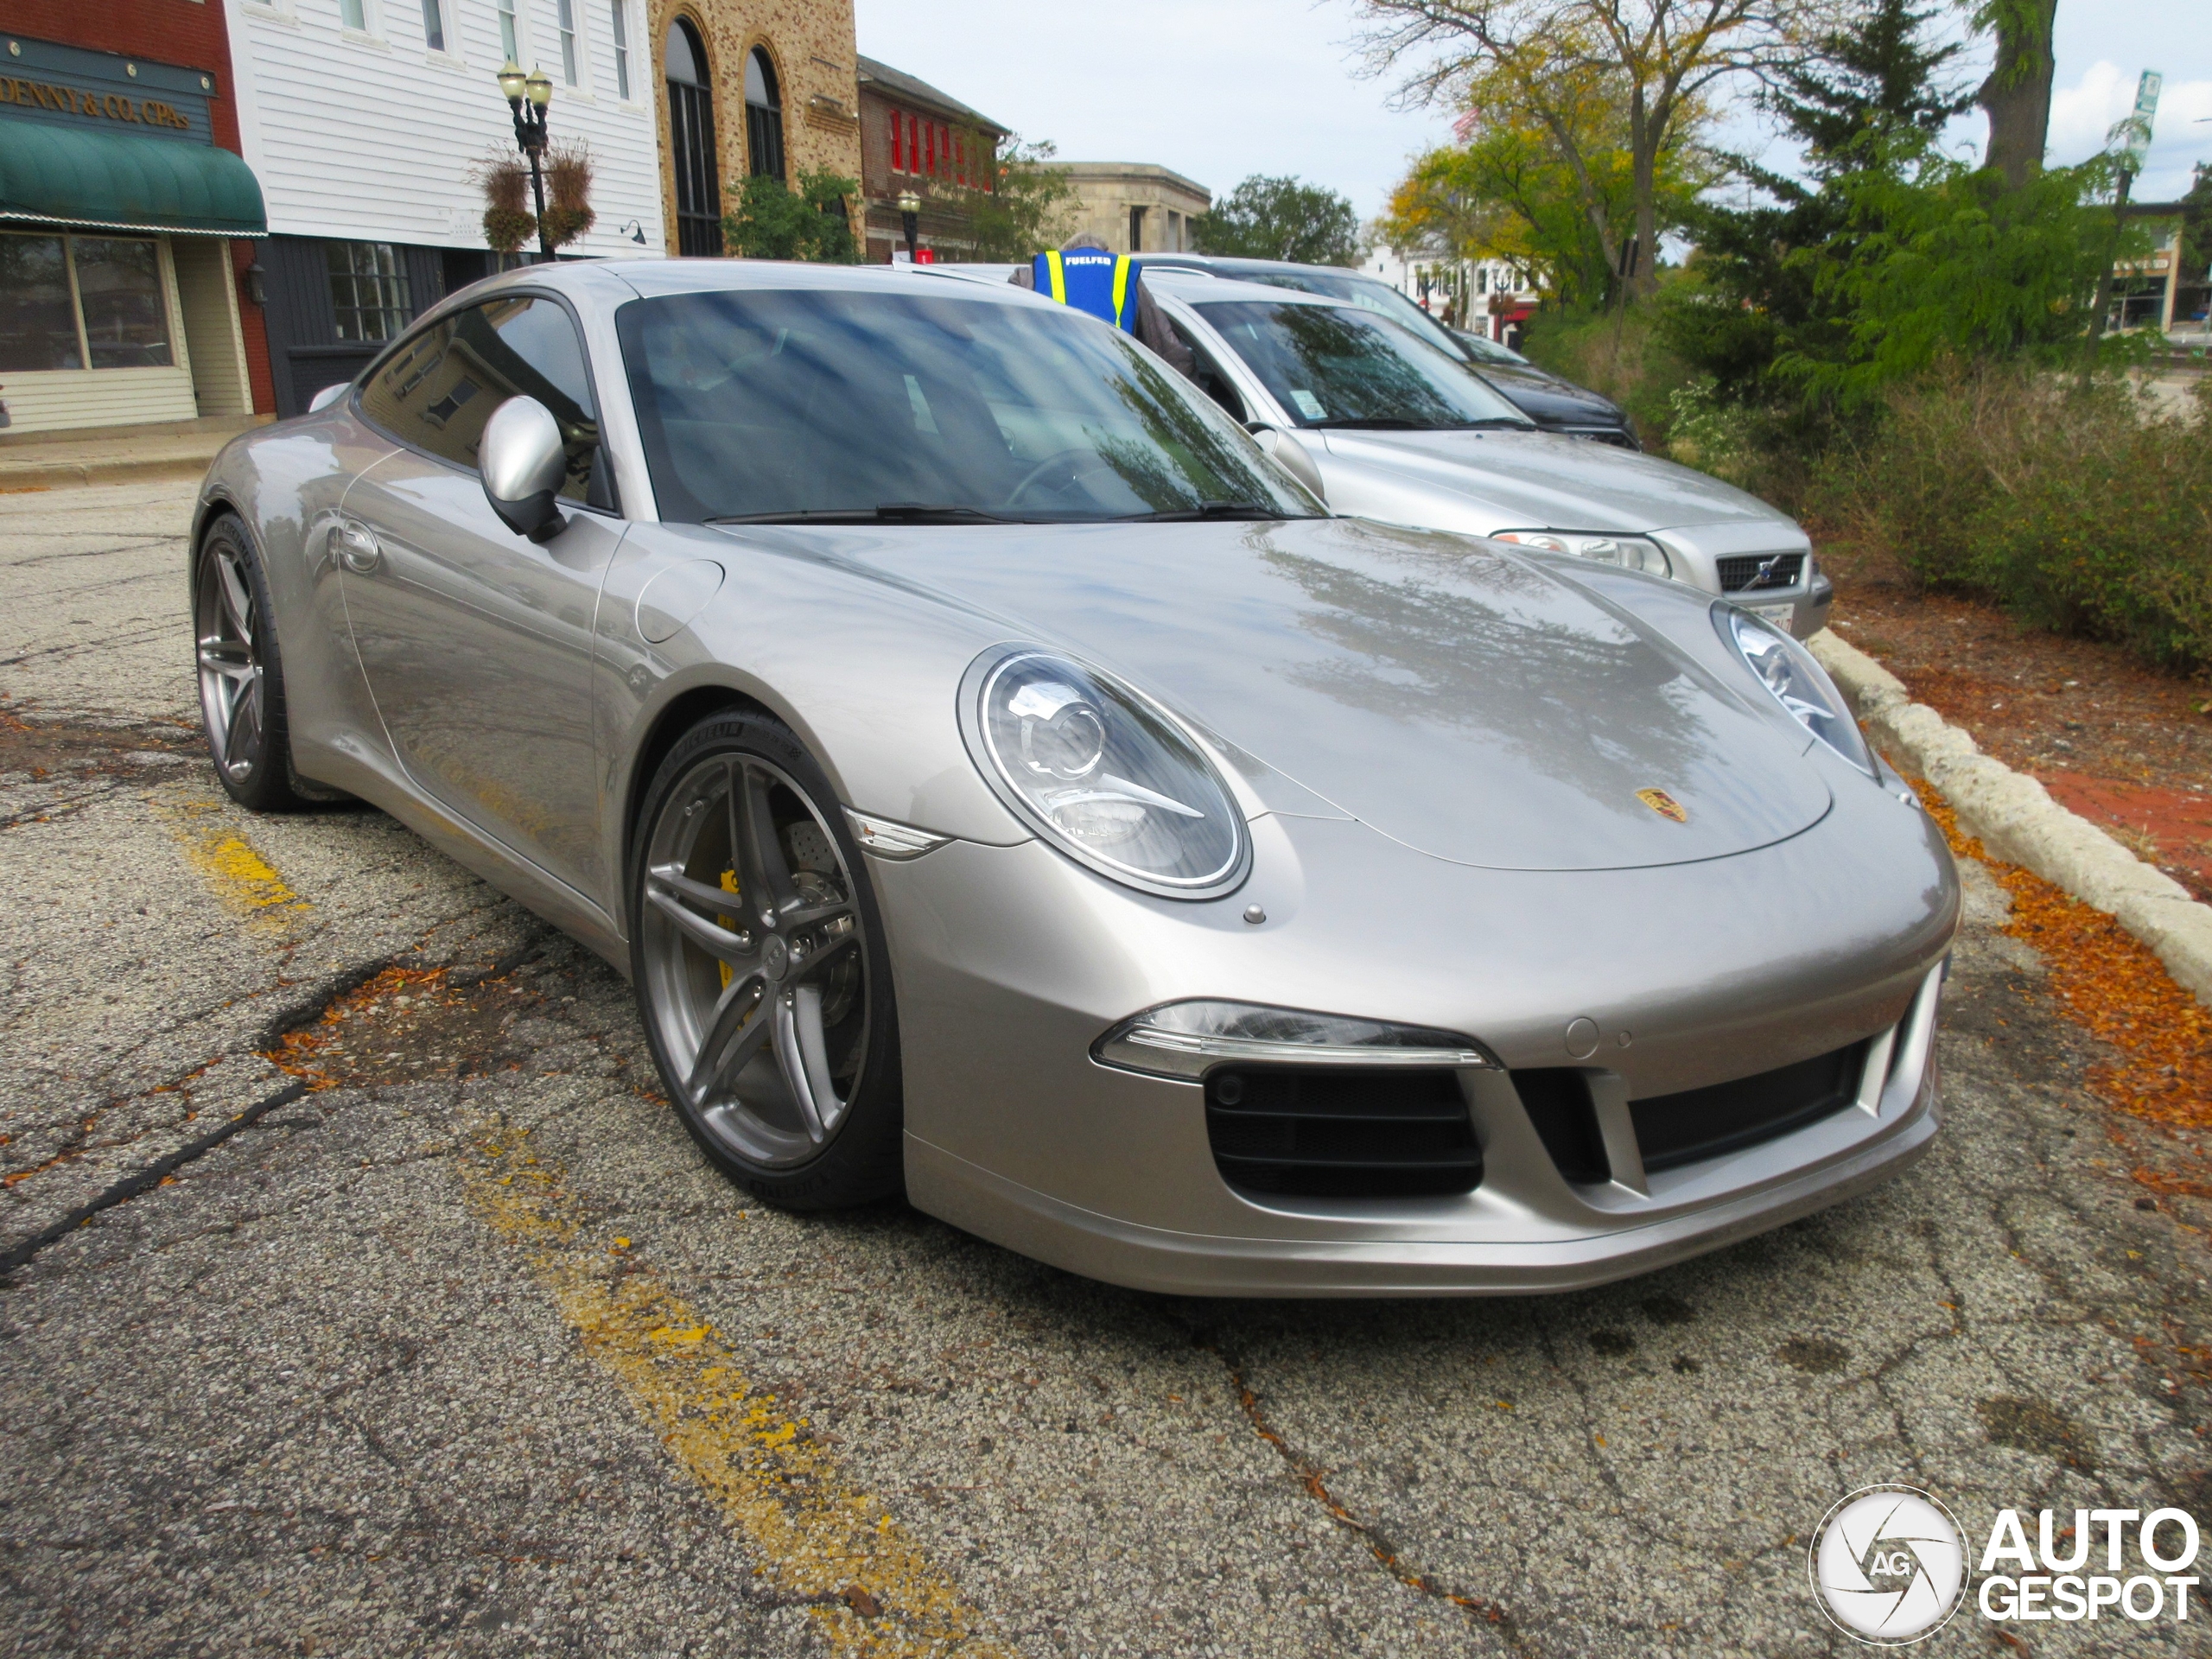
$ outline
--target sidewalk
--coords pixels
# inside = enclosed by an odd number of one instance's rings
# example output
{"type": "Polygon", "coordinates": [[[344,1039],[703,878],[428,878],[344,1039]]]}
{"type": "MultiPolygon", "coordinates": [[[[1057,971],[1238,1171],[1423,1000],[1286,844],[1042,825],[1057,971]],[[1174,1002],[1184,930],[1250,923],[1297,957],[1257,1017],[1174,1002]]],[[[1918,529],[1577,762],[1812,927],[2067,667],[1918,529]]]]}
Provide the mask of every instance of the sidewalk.
{"type": "Polygon", "coordinates": [[[224,444],[238,433],[264,423],[265,416],[244,416],[138,426],[95,428],[17,435],[0,429],[0,493],[160,479],[199,479],[224,444]]]}

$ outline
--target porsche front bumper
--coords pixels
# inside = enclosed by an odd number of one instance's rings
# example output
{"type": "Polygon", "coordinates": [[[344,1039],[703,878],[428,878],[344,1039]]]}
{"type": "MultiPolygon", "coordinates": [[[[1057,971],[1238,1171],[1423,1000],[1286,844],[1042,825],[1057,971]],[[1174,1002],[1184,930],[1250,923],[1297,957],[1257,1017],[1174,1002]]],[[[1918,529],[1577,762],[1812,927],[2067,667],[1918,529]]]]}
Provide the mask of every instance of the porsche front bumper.
{"type": "Polygon", "coordinates": [[[1346,820],[1266,816],[1254,821],[1255,872],[1242,893],[1211,905],[1149,899],[1102,881],[1035,842],[997,849],[957,842],[910,863],[873,865],[892,949],[905,1061],[908,1194],[922,1210],[1033,1257],[1098,1279],[1154,1291],[1221,1295],[1479,1294],[1571,1288],[1639,1273],[1728,1243],[1846,1198],[1908,1166],[1936,1129],[1934,1038],[1943,958],[1956,918],[1956,887],[1930,825],[1891,797],[1866,790],[1805,835],[1738,857],[1630,872],[1508,872],[1446,864],[1346,820]],[[1458,1073],[1484,1157],[1480,1185],[1461,1195],[1392,1198],[1291,1198],[1237,1190],[1217,1169],[1201,1086],[1103,1065],[1090,1052],[1102,1032],[1144,1007],[1203,995],[1400,1020],[1472,1035],[1504,1062],[1458,1073]],[[1870,1039],[1874,1056],[1856,1102],[1788,1134],[1644,1178],[1577,1183],[1563,1176],[1524,1109],[1510,1069],[1582,1065],[1594,1096],[1621,1115],[1628,1103],[1750,1075],[1870,1039]],[[1604,1044],[1593,1055],[1567,1052],[1563,1033],[1578,1019],[1597,1025],[1604,1044]],[[1256,899],[1268,922],[1242,920],[1256,899]]]}

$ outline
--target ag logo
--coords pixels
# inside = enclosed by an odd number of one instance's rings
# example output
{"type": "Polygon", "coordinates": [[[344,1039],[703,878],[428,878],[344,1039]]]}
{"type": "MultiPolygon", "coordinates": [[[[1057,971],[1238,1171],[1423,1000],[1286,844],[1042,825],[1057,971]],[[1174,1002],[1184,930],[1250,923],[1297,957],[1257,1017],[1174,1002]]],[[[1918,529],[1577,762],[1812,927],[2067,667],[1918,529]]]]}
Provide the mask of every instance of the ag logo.
{"type": "Polygon", "coordinates": [[[1940,1629],[1955,1611],[1967,1583],[1967,1564],[1962,1534],[1948,1511],[1926,1493],[1903,1485],[1880,1485],[1855,1491],[1832,1508],[1815,1531],[1808,1561],[1815,1597],[1831,1620],[1855,1639],[1872,1645],[1902,1646],[1919,1641],[1940,1629]]]}
{"type": "Polygon", "coordinates": [[[1688,816],[1687,810],[1665,791],[1656,788],[1644,788],[1637,791],[1637,798],[1656,813],[1675,823],[1686,824],[1688,816]]]}

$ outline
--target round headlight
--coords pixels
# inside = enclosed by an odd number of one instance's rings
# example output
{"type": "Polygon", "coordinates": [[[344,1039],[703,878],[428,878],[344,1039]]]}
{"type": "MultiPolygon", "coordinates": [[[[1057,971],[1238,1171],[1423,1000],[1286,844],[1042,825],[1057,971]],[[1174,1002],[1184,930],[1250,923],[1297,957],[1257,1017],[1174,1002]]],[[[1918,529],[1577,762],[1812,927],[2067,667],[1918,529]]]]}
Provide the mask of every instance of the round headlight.
{"type": "Polygon", "coordinates": [[[1872,756],[1844,697],[1810,652],[1793,638],[1760,619],[1732,605],[1715,606],[1715,618],[1725,635],[1770,695],[1818,739],[1871,776],[1878,775],[1872,756]]]}
{"type": "Polygon", "coordinates": [[[1002,801],[1053,845],[1099,873],[1147,892],[1186,899],[1217,897],[1241,882],[1248,857],[1242,817],[1198,746],[1166,711],[1122,683],[1059,656],[1020,648],[996,648],[971,665],[962,690],[961,722],[979,768],[1002,801]]]}

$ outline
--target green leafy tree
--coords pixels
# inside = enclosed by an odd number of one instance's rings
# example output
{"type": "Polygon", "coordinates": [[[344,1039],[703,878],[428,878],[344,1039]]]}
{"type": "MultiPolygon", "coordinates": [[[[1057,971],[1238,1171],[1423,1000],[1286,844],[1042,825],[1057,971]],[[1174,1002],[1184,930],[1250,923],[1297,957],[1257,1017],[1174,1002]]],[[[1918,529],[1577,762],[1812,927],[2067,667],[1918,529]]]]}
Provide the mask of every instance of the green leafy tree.
{"type": "Polygon", "coordinates": [[[1192,230],[1199,251],[1222,256],[1284,260],[1314,264],[1353,266],[1361,257],[1358,219],[1349,200],[1330,190],[1291,177],[1249,176],[1212,211],[1192,219],[1192,230]]]}
{"type": "MultiPolygon", "coordinates": [[[[2071,354],[2087,329],[2098,283],[2116,246],[2108,207],[2097,208],[2113,186],[2114,162],[2104,156],[2076,168],[2043,170],[2013,189],[1997,169],[1975,168],[1940,156],[1928,135],[1914,132],[1869,142],[1871,164],[1835,180],[1847,213],[1844,229],[1830,244],[1795,256],[1810,265],[1815,306],[1840,324],[1832,340],[1783,341],[1772,372],[1815,400],[1847,412],[1871,408],[1886,386],[1923,372],[1946,359],[2051,360],[2071,354]]],[[[2120,257],[2147,252],[2148,234],[2139,226],[2116,241],[2120,257]]],[[[2115,355],[2134,349],[2129,341],[2113,340],[2115,355]]]]}
{"type": "Polygon", "coordinates": [[[1026,142],[1010,134],[1000,148],[991,188],[968,190],[964,201],[975,244],[974,259],[985,263],[1014,263],[1059,245],[1072,232],[1076,192],[1065,173],[1050,163],[1058,150],[1050,140],[1026,142]]]}
{"type": "MultiPolygon", "coordinates": [[[[1465,143],[1423,155],[1394,193],[1381,227],[1390,245],[1452,258],[1501,258],[1532,273],[1553,297],[1569,306],[1601,304],[1609,293],[1618,257],[1637,224],[1633,162],[1622,111],[1627,89],[1618,74],[1586,69],[1554,73],[1538,98],[1527,95],[1524,78],[1500,72],[1478,75],[1466,86],[1465,143]]],[[[1659,222],[1664,229],[1681,225],[1700,190],[1719,176],[1719,165],[1699,140],[1705,119],[1702,110],[1686,111],[1655,163],[1659,222]]]]}
{"type": "Polygon", "coordinates": [[[772,175],[754,175],[745,180],[736,207],[723,218],[725,247],[734,254],[748,257],[851,264],[858,258],[845,202],[859,194],[858,181],[823,170],[802,173],[796,192],[772,175]]]}

